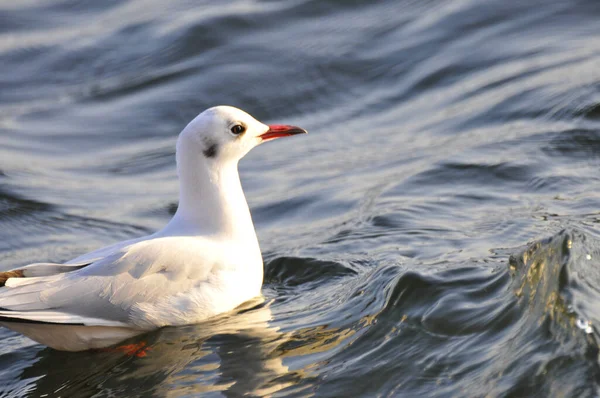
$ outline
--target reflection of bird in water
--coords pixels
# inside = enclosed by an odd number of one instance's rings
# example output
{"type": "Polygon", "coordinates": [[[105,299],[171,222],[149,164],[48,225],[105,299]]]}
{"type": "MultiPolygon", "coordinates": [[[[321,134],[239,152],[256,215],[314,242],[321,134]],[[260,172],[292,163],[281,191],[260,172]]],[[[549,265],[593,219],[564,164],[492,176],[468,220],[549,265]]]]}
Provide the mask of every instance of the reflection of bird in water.
{"type": "MultiPolygon", "coordinates": [[[[243,395],[258,396],[268,396],[289,387],[303,389],[309,386],[314,376],[304,368],[316,358],[306,359],[312,355],[327,355],[344,347],[345,343],[350,342],[355,331],[351,329],[332,329],[321,326],[306,328],[289,332],[283,332],[272,325],[272,308],[270,302],[262,302],[258,299],[238,309],[235,313],[217,317],[199,324],[179,327],[169,327],[131,339],[127,343],[136,344],[145,341],[147,349],[145,356],[126,355],[121,352],[91,351],[72,353],[45,349],[33,354],[33,358],[20,358],[20,363],[30,363],[19,376],[13,376],[11,386],[20,386],[21,391],[29,391],[35,396],[47,395],[52,396],[125,396],[129,397],[144,396],[193,396],[216,391],[226,396],[235,397],[243,395]]],[[[30,356],[33,347],[27,347],[15,353],[30,356]]],[[[10,390],[7,395],[22,395],[10,390]]]]}
{"type": "Polygon", "coordinates": [[[258,304],[254,301],[252,309],[247,303],[235,316],[218,318],[204,324],[175,328],[161,329],[159,338],[152,346],[145,360],[136,361],[141,366],[124,376],[131,379],[153,377],[158,368],[163,368],[165,363],[169,363],[169,374],[155,390],[159,395],[176,396],[219,390],[228,396],[237,396],[249,393],[260,397],[289,386],[289,382],[280,379],[287,379],[288,367],[283,364],[283,359],[278,354],[277,347],[287,340],[288,335],[269,325],[272,315],[268,303],[258,304]]]}
{"type": "Polygon", "coordinates": [[[109,346],[136,335],[167,326],[189,325],[232,310],[246,301],[259,295],[263,279],[263,263],[254,227],[238,174],[238,161],[257,145],[278,138],[307,132],[297,127],[282,125],[267,126],[241,110],[232,107],[220,106],[206,110],[189,123],[179,136],[177,143],[177,167],[180,183],[180,197],[178,211],[164,228],[152,235],[115,244],[81,256],[65,264],[37,263],[18,269],[0,273],[0,324],[53,348],[69,351],[76,351],[109,346]]]}
{"type": "Polygon", "coordinates": [[[211,391],[219,391],[228,396],[237,396],[247,394],[263,396],[287,387],[297,377],[289,373],[277,349],[289,336],[268,324],[272,317],[269,303],[254,302],[247,303],[234,314],[215,318],[205,323],[174,328],[166,328],[135,338],[132,343],[143,341],[147,343],[146,355],[142,357],[132,356],[117,352],[91,351],[80,353],[69,353],[46,349],[39,352],[35,362],[20,375],[22,381],[33,381],[35,395],[52,394],[61,386],[61,396],[88,396],[101,392],[113,391],[116,396],[146,396],[150,395],[167,396],[195,395],[211,391]]]}

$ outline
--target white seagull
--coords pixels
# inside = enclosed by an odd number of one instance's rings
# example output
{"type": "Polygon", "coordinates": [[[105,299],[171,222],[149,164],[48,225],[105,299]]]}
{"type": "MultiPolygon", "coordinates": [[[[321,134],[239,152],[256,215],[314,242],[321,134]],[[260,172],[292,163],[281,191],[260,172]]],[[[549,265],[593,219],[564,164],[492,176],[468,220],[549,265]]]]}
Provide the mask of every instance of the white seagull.
{"type": "Polygon", "coordinates": [[[263,263],[250,212],[240,183],[237,166],[240,159],[258,144],[278,138],[307,132],[299,127],[284,125],[265,125],[241,110],[228,106],[217,106],[204,111],[188,124],[177,138],[176,157],[180,185],[179,206],[175,215],[163,229],[149,236],[122,242],[85,254],[63,264],[37,263],[0,273],[0,325],[21,333],[40,343],[58,350],[77,351],[110,346],[130,337],[165,326],[173,326],[197,323],[215,315],[229,311],[260,294],[263,277],[263,263]]]}

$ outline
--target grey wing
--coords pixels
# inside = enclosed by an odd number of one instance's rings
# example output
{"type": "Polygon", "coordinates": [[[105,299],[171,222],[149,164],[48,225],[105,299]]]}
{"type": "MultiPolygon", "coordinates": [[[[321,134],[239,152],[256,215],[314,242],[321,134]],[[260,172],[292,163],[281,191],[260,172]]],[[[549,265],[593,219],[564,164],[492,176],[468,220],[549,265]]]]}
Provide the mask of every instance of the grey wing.
{"type": "Polygon", "coordinates": [[[11,278],[23,278],[49,276],[74,271],[87,266],[98,259],[93,259],[83,262],[65,264],[59,263],[38,263],[30,264],[21,268],[2,272],[0,272],[0,287],[4,286],[7,280],[11,278]]]}
{"type": "Polygon", "coordinates": [[[36,273],[42,276],[20,277],[11,277],[6,280],[5,287],[0,288],[0,320],[50,323],[132,327],[131,312],[142,303],[147,307],[167,296],[181,294],[191,289],[206,278],[210,267],[203,267],[190,261],[198,251],[194,245],[184,239],[159,238],[134,244],[89,265],[77,264],[55,264],[44,267],[40,266],[22,269],[24,273],[36,273]],[[74,271],[48,275],[50,269],[63,270],[74,269],[74,271]]]}
{"type": "Polygon", "coordinates": [[[98,304],[97,298],[102,284],[90,278],[79,278],[79,271],[94,263],[82,264],[62,264],[40,263],[30,265],[19,269],[5,272],[0,274],[0,281],[4,279],[0,293],[0,321],[15,322],[114,326],[127,326],[123,322],[127,318],[114,309],[111,313],[112,317],[104,318],[102,312],[95,308],[98,304]],[[87,310],[78,312],[78,308],[87,310]]]}

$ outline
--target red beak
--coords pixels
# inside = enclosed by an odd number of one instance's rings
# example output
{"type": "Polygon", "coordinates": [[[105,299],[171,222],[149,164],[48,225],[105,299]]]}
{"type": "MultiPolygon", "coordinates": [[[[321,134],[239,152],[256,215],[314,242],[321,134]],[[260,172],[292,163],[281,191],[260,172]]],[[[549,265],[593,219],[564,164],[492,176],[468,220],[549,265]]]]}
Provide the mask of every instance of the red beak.
{"type": "Polygon", "coordinates": [[[266,141],[282,137],[290,136],[298,134],[305,134],[308,132],[301,128],[295,126],[285,125],[269,125],[269,130],[261,135],[259,136],[263,142],[266,141]]]}

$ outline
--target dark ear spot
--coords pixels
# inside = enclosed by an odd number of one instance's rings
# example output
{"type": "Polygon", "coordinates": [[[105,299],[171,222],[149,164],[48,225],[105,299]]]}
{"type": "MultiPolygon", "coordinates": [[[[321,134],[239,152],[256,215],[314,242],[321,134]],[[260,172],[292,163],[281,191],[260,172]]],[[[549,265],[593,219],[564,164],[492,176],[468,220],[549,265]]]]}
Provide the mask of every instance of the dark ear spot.
{"type": "Polygon", "coordinates": [[[208,158],[213,158],[217,155],[218,149],[218,144],[211,141],[209,141],[205,142],[206,146],[203,152],[204,156],[208,158]]]}

